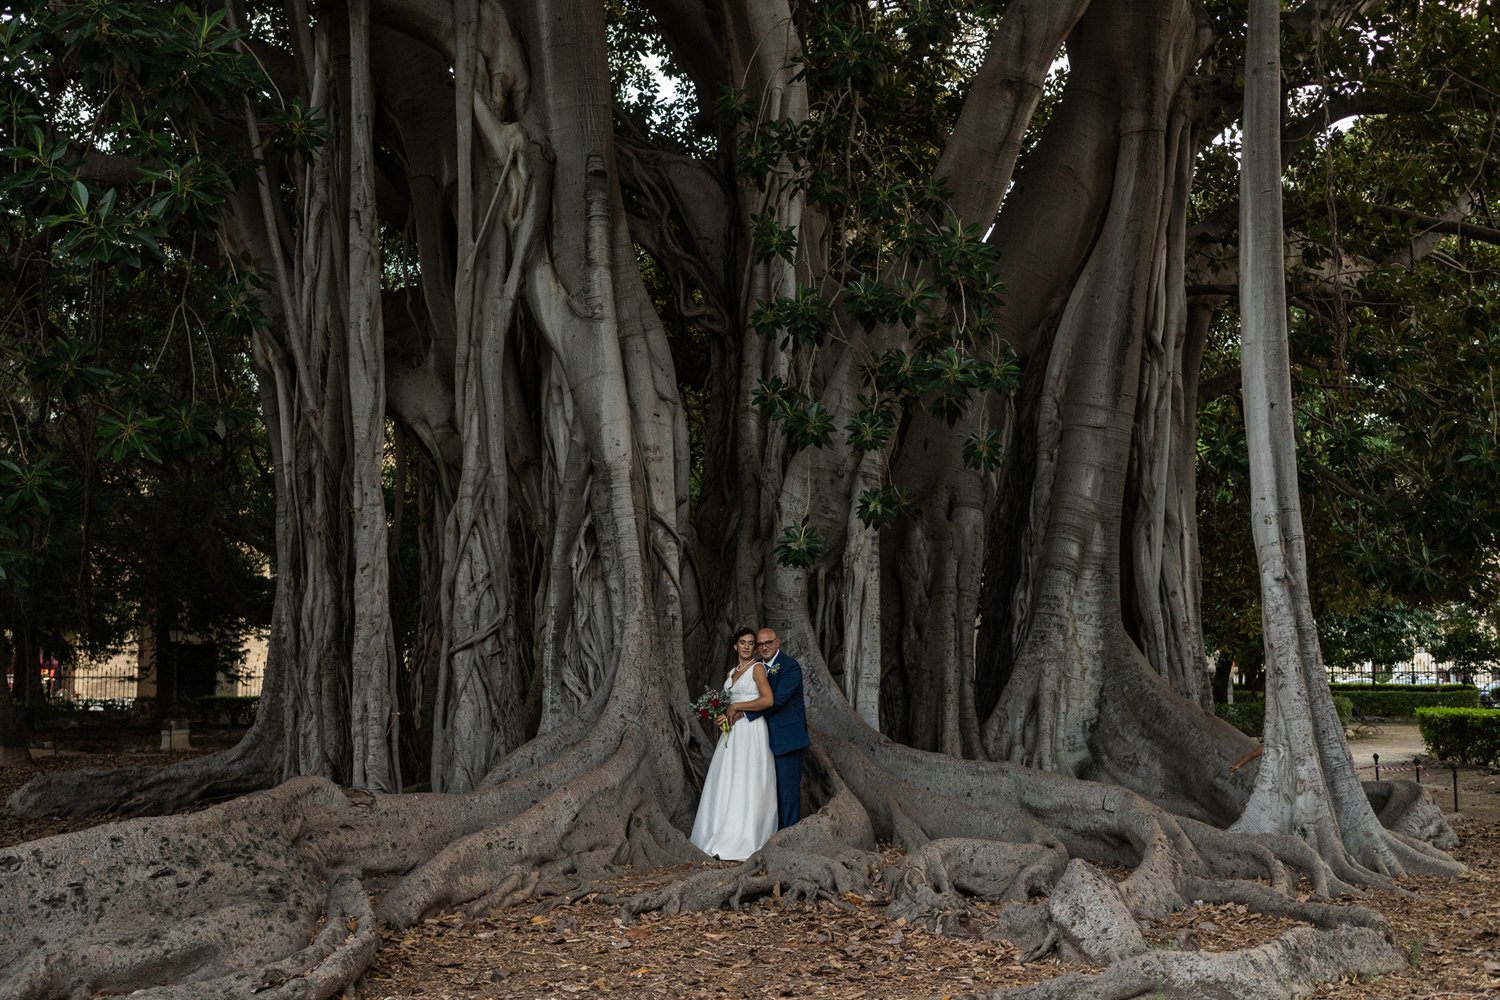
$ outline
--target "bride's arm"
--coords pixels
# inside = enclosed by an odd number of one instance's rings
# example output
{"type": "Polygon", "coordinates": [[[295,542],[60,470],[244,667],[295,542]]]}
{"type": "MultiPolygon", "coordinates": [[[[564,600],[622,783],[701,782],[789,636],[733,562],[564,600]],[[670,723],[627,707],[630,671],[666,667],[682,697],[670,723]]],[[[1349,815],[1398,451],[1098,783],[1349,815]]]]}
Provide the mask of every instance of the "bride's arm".
{"type": "Polygon", "coordinates": [[[752,676],[756,684],[758,694],[756,698],[752,700],[733,703],[729,709],[731,724],[746,712],[764,710],[774,705],[774,700],[766,673],[764,663],[757,661],[752,667],[752,676]]]}

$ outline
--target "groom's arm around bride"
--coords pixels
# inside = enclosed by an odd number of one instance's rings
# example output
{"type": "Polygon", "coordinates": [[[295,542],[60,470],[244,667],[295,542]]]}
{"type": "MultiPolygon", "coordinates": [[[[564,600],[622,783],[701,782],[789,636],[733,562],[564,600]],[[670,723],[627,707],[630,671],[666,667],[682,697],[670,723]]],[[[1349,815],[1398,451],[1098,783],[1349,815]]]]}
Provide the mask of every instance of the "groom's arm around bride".
{"type": "Polygon", "coordinates": [[[805,755],[810,742],[806,721],[801,664],[781,649],[779,638],[774,630],[766,628],[757,633],[757,653],[765,665],[773,699],[773,705],[764,711],[744,713],[747,718],[763,717],[767,720],[769,742],[774,758],[778,789],[778,822],[782,829],[800,820],[801,779],[805,755]]]}

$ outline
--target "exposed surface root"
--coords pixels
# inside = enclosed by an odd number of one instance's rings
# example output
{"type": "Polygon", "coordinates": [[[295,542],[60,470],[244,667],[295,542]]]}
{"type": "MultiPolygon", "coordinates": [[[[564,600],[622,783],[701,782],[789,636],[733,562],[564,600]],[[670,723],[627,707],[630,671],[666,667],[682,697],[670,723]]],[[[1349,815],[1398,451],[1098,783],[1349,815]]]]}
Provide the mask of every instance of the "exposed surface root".
{"type": "Polygon", "coordinates": [[[0,995],[20,998],[83,995],[98,987],[121,992],[160,984],[223,978],[244,970],[265,968],[302,951],[317,935],[326,900],[348,898],[344,888],[329,889],[316,864],[289,848],[312,815],[322,815],[342,797],[333,785],[313,779],[299,779],[276,790],[188,816],[132,820],[38,841],[0,855],[4,891],[0,893],[0,924],[16,930],[0,939],[0,995]]]}
{"type": "Polygon", "coordinates": [[[660,804],[676,799],[681,781],[674,754],[651,753],[665,742],[636,726],[600,724],[584,741],[538,769],[466,795],[373,795],[307,777],[191,815],[127,820],[0,851],[0,925],[19,929],[0,941],[0,996],[22,1000],[136,991],[158,1000],[227,997],[320,998],[335,995],[369,966],[379,939],[364,879],[373,876],[398,876],[381,899],[384,919],[400,927],[441,906],[505,906],[539,894],[566,890],[612,866],[677,863],[691,856],[686,837],[669,824],[660,804]]]}
{"type": "Polygon", "coordinates": [[[1336,906],[1299,896],[1307,886],[1319,897],[1348,894],[1372,878],[1347,862],[1329,861],[1312,845],[1291,836],[1234,833],[1170,814],[1126,789],[998,764],[961,760],[902,747],[874,736],[849,740],[820,735],[812,785],[818,813],[769,842],[760,854],[739,866],[694,869],[667,886],[621,902],[627,914],[731,906],[796,885],[795,894],[831,898],[860,888],[869,855],[838,848],[851,830],[904,848],[900,859],[885,858],[871,871],[870,890],[888,895],[888,914],[935,929],[1010,940],[1031,960],[1047,955],[1111,967],[1098,977],[1071,977],[1016,996],[1067,997],[1202,996],[1295,996],[1339,976],[1396,968],[1401,960],[1382,917],[1360,907],[1336,906]],[[1139,925],[1200,901],[1229,902],[1310,925],[1254,950],[1220,955],[1159,955],[1150,952],[1139,925]],[[1120,881],[1096,864],[1131,868],[1120,881]],[[997,919],[976,904],[1006,902],[997,919]],[[1275,970],[1296,965],[1298,974],[1283,976],[1275,970]]]}
{"type": "Polygon", "coordinates": [[[323,925],[311,944],[282,960],[253,971],[240,971],[217,978],[137,991],[131,995],[139,1000],[241,1000],[248,995],[276,1000],[319,1000],[339,994],[345,985],[369,967],[379,943],[378,928],[363,884],[353,874],[345,873],[336,877],[330,886],[323,925]]]}
{"type": "MultiPolygon", "coordinates": [[[[531,807],[496,826],[482,828],[442,847],[381,899],[377,912],[382,920],[396,927],[408,926],[434,910],[466,903],[500,892],[516,868],[533,868],[562,857],[609,850],[617,864],[623,862],[634,815],[659,794],[643,740],[622,740],[613,755],[600,766],[556,787],[531,807]]],[[[529,779],[521,777],[495,791],[500,792],[529,779]]]]}
{"type": "Polygon", "coordinates": [[[1426,787],[1413,781],[1385,781],[1362,781],[1363,787],[1382,826],[1392,832],[1427,844],[1444,851],[1456,848],[1460,842],[1426,787]]]}
{"type": "Polygon", "coordinates": [[[100,813],[117,813],[129,816],[168,814],[197,802],[219,800],[269,788],[280,780],[280,758],[268,741],[253,730],[236,746],[224,752],[191,758],[164,766],[140,766],[111,769],[82,769],[38,777],[15,791],[7,801],[7,808],[18,816],[79,816],[100,813]]]}
{"type": "Polygon", "coordinates": [[[988,902],[1022,901],[1034,895],[1044,895],[1057,880],[1067,862],[1067,855],[1056,846],[1033,844],[1008,844],[965,838],[947,838],[930,842],[909,855],[885,879],[892,897],[886,911],[889,918],[934,924],[949,916],[965,919],[971,915],[968,898],[988,902]]]}
{"type": "Polygon", "coordinates": [[[1271,834],[1232,833],[1192,820],[1181,820],[1182,827],[1192,838],[1201,856],[1209,861],[1210,868],[1215,874],[1234,879],[1265,878],[1276,892],[1289,895],[1296,891],[1297,876],[1306,877],[1315,896],[1324,898],[1358,894],[1359,890],[1336,876],[1328,863],[1304,841],[1291,836],[1271,834]]]}
{"type": "Polygon", "coordinates": [[[966,1000],[1132,1000],[1139,997],[1166,1000],[1274,1000],[1307,996],[1321,983],[1357,974],[1393,972],[1406,966],[1400,951],[1380,932],[1363,927],[1342,927],[1328,932],[1298,927],[1261,946],[1238,952],[1217,953],[1149,951],[1118,962],[1095,976],[1071,973],[1045,983],[969,996],[966,1000]]]}
{"type": "MultiPolygon", "coordinates": [[[[0,941],[0,995],[29,999],[137,990],[156,1000],[261,995],[278,998],[331,997],[369,965],[377,942],[367,885],[381,878],[380,919],[398,928],[448,906],[479,912],[582,891],[582,884],[621,866],[658,869],[703,860],[669,812],[685,798],[677,742],[659,725],[602,711],[581,739],[531,768],[501,768],[490,783],[467,795],[371,795],[308,778],[188,816],[125,821],[0,852],[0,924],[27,929],[0,941]]],[[[1343,892],[1370,874],[1328,862],[1316,847],[1292,837],[1233,833],[1171,814],[1129,790],[1020,768],[924,753],[870,735],[847,739],[819,735],[806,778],[812,813],[742,864],[693,864],[665,886],[616,902],[626,915],[741,906],[759,897],[827,901],[846,907],[881,900],[889,915],[947,933],[1009,939],[1028,954],[1111,965],[1098,977],[1058,980],[1017,996],[1283,996],[1349,972],[1374,972],[1399,962],[1382,918],[1366,910],[1298,898],[1305,886],[1321,897],[1343,892]],[[1250,952],[1212,956],[1150,954],[1138,925],[1198,901],[1232,902],[1311,925],[1250,952]],[[1298,978],[1264,971],[1304,962],[1298,978]]]]}

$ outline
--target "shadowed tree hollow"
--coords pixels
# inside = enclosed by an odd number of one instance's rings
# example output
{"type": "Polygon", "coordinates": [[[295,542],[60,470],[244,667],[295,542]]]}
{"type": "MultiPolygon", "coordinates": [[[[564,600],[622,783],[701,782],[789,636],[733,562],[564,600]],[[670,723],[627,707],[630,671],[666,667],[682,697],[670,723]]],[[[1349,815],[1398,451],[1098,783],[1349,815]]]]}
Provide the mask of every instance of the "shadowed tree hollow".
{"type": "MultiPolygon", "coordinates": [[[[1366,115],[1423,109],[1401,74],[1463,53],[1479,29],[1475,12],[1324,0],[1259,16],[1261,48],[1284,53],[1254,105],[1243,8],[1175,0],[1045,0],[926,4],[556,0],[290,3],[200,5],[197,23],[217,58],[250,60],[265,79],[220,121],[231,174],[212,251],[257,271],[262,318],[253,345],[277,488],[275,602],[266,687],[254,728],[234,751],[169,767],[50,778],[16,792],[15,810],[168,813],[193,801],[267,789],[192,815],[131,819],[0,855],[3,993],[28,998],[142,990],[145,997],[331,997],[369,965],[379,920],[401,927],[444,907],[490,907],[569,890],[603,868],[703,860],[686,839],[711,741],[687,708],[691,693],[719,675],[734,624],[771,624],[805,665],[814,738],[804,819],[739,867],[702,866],[624,909],[713,907],[773,893],[834,899],[881,881],[893,916],[952,923],[974,899],[1006,903],[997,930],[1036,956],[1053,952],[1110,967],[1096,977],[1029,987],[1026,996],[1281,995],[1402,962],[1382,917],[1319,900],[1408,872],[1451,872],[1441,817],[1415,785],[1358,783],[1320,679],[1304,601],[1268,601],[1266,614],[1305,644],[1273,674],[1272,772],[1236,765],[1254,744],[1207,712],[1194,473],[1200,368],[1209,334],[1239,293],[1234,181],[1199,169],[1238,140],[1242,107],[1261,108],[1259,160],[1274,187],[1287,158],[1311,154],[1356,94],[1366,115]],[[1248,954],[1151,956],[1135,924],[1195,900],[1235,900],[1309,924],[1248,954]],[[1443,17],[1451,54],[1406,39],[1443,17]],[[1361,56],[1372,35],[1402,43],[1373,64],[1361,56]],[[1132,869],[1116,883],[1095,862],[1132,869]]],[[[1361,272],[1426,258],[1439,241],[1392,223],[1385,259],[1293,262],[1322,295],[1347,295],[1361,272]]],[[[150,187],[160,167],[77,147],[64,159],[83,185],[150,187]]],[[[1462,223],[1493,170],[1476,162],[1464,190],[1427,189],[1421,211],[1462,223]]],[[[133,43],[127,32],[94,21],[53,54],[59,66],[133,43]]],[[[1283,512],[1297,513],[1293,435],[1275,432],[1253,457],[1278,463],[1283,512]]],[[[1261,378],[1279,364],[1272,350],[1246,357],[1245,390],[1289,407],[1261,378]]],[[[83,101],[120,116],[132,62],[83,101]]],[[[1299,514],[1282,526],[1290,588],[1303,569],[1299,514]]],[[[50,4],[18,15],[43,33],[50,4]]],[[[1243,219],[1268,219],[1248,192],[1243,219]]]]}

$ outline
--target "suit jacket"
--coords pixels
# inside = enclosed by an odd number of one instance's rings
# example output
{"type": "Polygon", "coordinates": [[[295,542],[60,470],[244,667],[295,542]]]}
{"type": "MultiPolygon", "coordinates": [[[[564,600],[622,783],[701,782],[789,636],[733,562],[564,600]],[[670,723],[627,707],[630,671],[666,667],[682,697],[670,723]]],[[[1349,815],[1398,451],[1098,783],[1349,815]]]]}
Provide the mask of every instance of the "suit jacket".
{"type": "Polygon", "coordinates": [[[768,679],[773,697],[773,706],[763,711],[746,713],[747,718],[765,717],[767,723],[770,748],[774,755],[784,754],[807,748],[811,744],[806,721],[801,664],[783,650],[777,656],[768,669],[768,679]]]}

